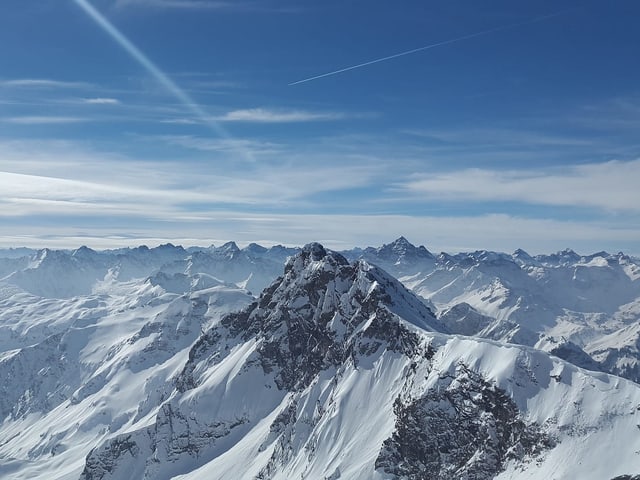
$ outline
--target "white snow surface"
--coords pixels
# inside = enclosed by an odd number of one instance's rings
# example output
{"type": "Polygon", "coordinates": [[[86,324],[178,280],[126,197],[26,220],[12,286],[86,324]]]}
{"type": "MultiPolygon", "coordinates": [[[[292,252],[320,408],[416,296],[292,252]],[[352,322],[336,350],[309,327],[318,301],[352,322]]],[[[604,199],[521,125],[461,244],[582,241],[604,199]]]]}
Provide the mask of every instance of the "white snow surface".
{"type": "Polygon", "coordinates": [[[0,357],[0,377],[2,381],[0,400],[0,415],[4,420],[0,431],[0,479],[78,479],[89,451],[113,433],[121,431],[134,423],[139,425],[152,420],[163,399],[171,393],[171,379],[181,370],[192,344],[201,332],[225,313],[242,308],[253,298],[238,287],[218,286],[183,295],[171,294],[142,280],[112,285],[111,294],[102,293],[67,299],[42,299],[19,292],[3,298],[2,305],[13,305],[0,311],[3,344],[9,346],[0,357]]]}
{"type": "MultiPolygon", "coordinates": [[[[267,372],[256,359],[265,340],[254,336],[222,339],[218,350],[200,361],[196,369],[196,384],[183,391],[175,385],[203,333],[219,326],[224,315],[246,308],[263,287],[282,274],[282,262],[295,251],[281,247],[266,250],[254,244],[242,250],[230,243],[217,248],[186,250],[171,245],[100,253],[84,248],[70,252],[45,250],[0,258],[0,432],[0,479],[77,480],[85,469],[91,453],[107,452],[117,439],[135,441],[135,454],[123,453],[100,478],[118,480],[145,479],[293,479],[396,479],[374,466],[384,443],[396,430],[395,400],[414,400],[439,387],[441,379],[465,366],[508,394],[526,422],[538,425],[556,444],[524,462],[508,461],[498,479],[611,479],[618,475],[640,474],[640,384],[613,375],[586,370],[550,354],[559,345],[572,342],[598,362],[625,370],[639,364],[640,262],[622,254],[581,256],[569,250],[535,258],[519,250],[512,255],[489,252],[436,256],[401,239],[383,247],[344,253],[348,258],[361,258],[353,286],[336,277],[319,305],[310,305],[310,296],[289,297],[283,307],[293,312],[316,308],[319,314],[345,309],[327,325],[340,338],[348,338],[347,309],[362,309],[359,297],[375,291],[389,295],[388,311],[418,337],[421,351],[434,348],[433,358],[398,352],[385,345],[319,371],[305,388],[295,391],[277,388],[274,372],[267,372]],[[418,296],[414,296],[375,264],[392,273],[418,296]],[[430,306],[442,322],[423,313],[430,306]]],[[[315,256],[312,261],[290,260],[298,288],[319,274],[335,275],[336,267],[315,256]]],[[[375,319],[375,314],[355,332],[363,332],[375,319]]]]}
{"type": "Polygon", "coordinates": [[[555,351],[562,344],[575,345],[601,363],[598,368],[640,381],[640,365],[638,354],[640,336],[636,326],[640,320],[640,260],[625,255],[600,252],[590,255],[580,255],[569,249],[550,255],[531,256],[520,249],[511,254],[481,251],[451,255],[444,253],[435,256],[422,247],[415,247],[402,237],[394,242],[376,249],[369,248],[346,255],[351,258],[361,256],[387,270],[413,291],[431,302],[439,317],[448,323],[452,332],[483,337],[555,351]],[[466,320],[448,315],[453,306],[465,311],[466,320]],[[620,350],[620,345],[634,345],[632,354],[620,350]],[[614,367],[622,362],[630,368],[623,370],[614,367]]]}

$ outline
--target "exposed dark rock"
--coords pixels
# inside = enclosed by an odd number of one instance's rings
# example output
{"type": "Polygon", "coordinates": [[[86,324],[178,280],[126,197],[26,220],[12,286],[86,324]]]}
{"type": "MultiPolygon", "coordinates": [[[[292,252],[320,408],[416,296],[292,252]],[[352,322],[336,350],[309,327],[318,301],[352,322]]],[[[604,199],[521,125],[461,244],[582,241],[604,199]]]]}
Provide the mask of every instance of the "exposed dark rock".
{"type": "Polygon", "coordinates": [[[100,480],[109,474],[112,473],[124,456],[137,457],[140,453],[140,449],[136,443],[131,439],[131,435],[124,435],[116,438],[98,448],[91,451],[87,457],[84,469],[80,478],[82,480],[100,480]]]}
{"type": "Polygon", "coordinates": [[[477,335],[484,329],[491,324],[494,319],[488,316],[481,314],[467,303],[459,303],[449,308],[442,313],[439,318],[447,327],[451,333],[466,335],[477,335]]]}
{"type": "Polygon", "coordinates": [[[623,377],[640,384],[640,335],[634,344],[625,346],[620,348],[610,348],[603,352],[601,351],[593,352],[594,355],[598,355],[602,360],[600,364],[602,371],[623,377]]]}
{"type": "Polygon", "coordinates": [[[395,401],[396,429],[392,436],[385,441],[375,466],[396,478],[412,480],[433,479],[444,480],[473,478],[479,480],[492,478],[503,469],[505,462],[509,460],[522,461],[538,455],[544,450],[553,446],[553,442],[536,424],[527,424],[523,421],[515,404],[504,391],[491,384],[461,364],[453,375],[444,375],[423,397],[406,402],[399,398],[395,401]]]}
{"type": "Polygon", "coordinates": [[[556,356],[574,364],[580,367],[595,371],[601,371],[603,367],[577,345],[573,342],[567,341],[550,350],[550,353],[556,356]]]}
{"type": "Polygon", "coordinates": [[[263,445],[264,446],[277,438],[277,443],[269,460],[265,466],[260,471],[256,477],[257,480],[269,480],[277,471],[277,467],[285,462],[289,457],[291,450],[290,446],[294,430],[297,413],[297,405],[295,401],[292,401],[285,410],[278,415],[270,427],[270,435],[263,445]]]}

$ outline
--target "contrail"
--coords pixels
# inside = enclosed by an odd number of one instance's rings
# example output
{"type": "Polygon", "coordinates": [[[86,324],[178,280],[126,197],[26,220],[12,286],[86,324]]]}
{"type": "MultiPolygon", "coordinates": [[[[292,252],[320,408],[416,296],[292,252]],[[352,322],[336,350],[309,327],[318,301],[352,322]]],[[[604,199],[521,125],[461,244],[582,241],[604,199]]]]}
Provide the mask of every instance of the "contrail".
{"type": "Polygon", "coordinates": [[[496,27],[489,29],[432,44],[405,51],[344,68],[293,82],[288,84],[290,86],[299,84],[334,75],[389,60],[445,45],[459,42],[500,31],[502,31],[538,22],[550,18],[561,15],[572,9],[566,9],[561,11],[524,21],[503,26],[496,27]]]}
{"type": "MultiPolygon", "coordinates": [[[[138,48],[105,17],[86,0],[72,0],[92,19],[150,74],[167,90],[171,93],[192,113],[208,126],[219,136],[226,139],[232,139],[231,135],[217,123],[184,91],[161,70],[138,48]]],[[[254,161],[250,152],[240,148],[236,148],[247,160],[254,161]]]]}

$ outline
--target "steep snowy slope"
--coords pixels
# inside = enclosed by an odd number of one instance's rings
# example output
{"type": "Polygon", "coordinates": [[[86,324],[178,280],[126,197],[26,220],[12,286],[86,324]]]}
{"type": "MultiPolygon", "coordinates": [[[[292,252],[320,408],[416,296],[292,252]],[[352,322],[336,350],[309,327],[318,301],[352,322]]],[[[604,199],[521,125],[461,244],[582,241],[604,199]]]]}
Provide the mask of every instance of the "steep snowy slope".
{"type": "Polygon", "coordinates": [[[351,257],[363,258],[378,265],[397,276],[405,276],[426,271],[432,269],[435,265],[435,257],[423,246],[415,247],[405,237],[401,237],[390,244],[386,244],[378,248],[368,247],[361,251],[356,251],[354,255],[346,254],[351,257]]]}
{"type": "Polygon", "coordinates": [[[602,252],[587,256],[580,256],[571,250],[533,257],[522,250],[509,254],[481,251],[451,255],[443,253],[435,257],[423,247],[415,247],[402,237],[392,243],[376,249],[356,250],[348,254],[351,258],[360,256],[383,266],[415,292],[432,302],[440,317],[453,332],[526,345],[544,349],[587,368],[598,369],[640,381],[640,356],[635,345],[639,338],[636,326],[640,318],[640,262],[621,253],[612,255],[602,252]]]}
{"type": "MultiPolygon", "coordinates": [[[[519,249],[511,255],[484,251],[435,256],[423,247],[415,247],[401,236],[396,242],[377,248],[355,249],[343,254],[350,259],[362,258],[387,270],[424,298],[452,332],[531,346],[546,350],[587,368],[602,370],[640,381],[640,357],[634,344],[639,340],[634,327],[640,319],[640,262],[622,254],[610,255],[604,252],[582,257],[571,250],[533,257],[519,249]]],[[[217,247],[183,249],[169,244],[150,249],[145,247],[99,252],[83,247],[73,251],[41,250],[27,257],[15,258],[23,250],[11,250],[12,258],[0,258],[0,302],[4,291],[17,287],[33,295],[50,299],[79,297],[101,291],[115,282],[124,282],[148,276],[174,293],[182,293],[209,285],[225,283],[237,285],[257,294],[280,274],[284,261],[298,250],[279,246],[267,248],[253,243],[241,250],[233,241],[217,247]]],[[[42,310],[29,307],[32,303],[45,304],[45,300],[24,296],[19,305],[7,305],[8,309],[42,310]]],[[[20,344],[18,332],[10,328],[9,337],[0,337],[0,343],[7,346],[20,344]]],[[[35,335],[42,325],[29,331],[35,335]]],[[[50,335],[60,330],[48,329],[50,335]]]]}
{"type": "Polygon", "coordinates": [[[271,254],[271,249],[259,249],[257,245],[253,244],[242,250],[233,242],[228,242],[220,247],[203,251],[195,251],[185,258],[163,267],[163,271],[173,271],[191,275],[198,273],[205,273],[228,282],[233,283],[257,294],[274,280],[280,274],[284,260],[277,249],[271,254]]]}
{"type": "Polygon", "coordinates": [[[28,266],[22,270],[18,270],[7,276],[7,282],[20,287],[26,291],[38,296],[54,298],[64,298],[91,293],[92,285],[105,276],[106,266],[100,257],[87,254],[81,250],[79,256],[58,250],[43,249],[31,257],[28,266]]]}
{"type": "Polygon", "coordinates": [[[585,371],[541,351],[438,333],[443,327],[424,304],[384,272],[364,262],[349,263],[341,256],[312,243],[286,264],[284,276],[265,290],[258,300],[240,312],[224,316],[196,341],[171,393],[153,418],[130,424],[91,452],[87,458],[82,479],[256,479],[325,478],[365,479],[560,478],[610,478],[638,470],[640,454],[640,386],[620,378],[585,371]]]}
{"type": "MultiPolygon", "coordinates": [[[[24,309],[12,308],[0,310],[0,332],[5,343],[7,332],[11,345],[0,354],[0,417],[3,421],[0,427],[0,479],[18,478],[77,479],[82,471],[85,457],[90,449],[111,433],[156,412],[161,402],[171,391],[170,379],[180,371],[188,356],[189,349],[200,333],[223,314],[238,309],[252,301],[252,297],[238,288],[221,285],[181,295],[169,293],[159,286],[143,280],[109,285],[109,292],[69,299],[42,299],[17,292],[24,309]]],[[[9,305],[13,299],[9,296],[2,300],[9,305]]]]}
{"type": "MultiPolygon", "coordinates": [[[[103,281],[110,282],[114,280],[122,282],[143,278],[159,273],[171,275],[179,273],[190,277],[200,274],[209,275],[223,282],[231,283],[258,293],[278,276],[287,257],[295,253],[296,249],[275,246],[268,249],[252,244],[241,251],[233,241],[218,247],[185,249],[169,244],[151,248],[144,246],[134,248],[100,252],[84,247],[71,251],[43,249],[24,257],[0,258],[0,285],[14,285],[35,296],[49,298],[70,298],[94,293],[103,281]]],[[[16,255],[24,250],[18,249],[10,252],[16,255]]]]}
{"type": "Polygon", "coordinates": [[[534,312],[538,323],[555,323],[555,318],[566,311],[585,313],[597,312],[612,315],[622,306],[640,297],[640,266],[636,260],[622,254],[612,255],[602,252],[587,256],[580,256],[569,250],[552,255],[532,257],[522,250],[510,254],[482,251],[452,255],[443,253],[435,257],[424,248],[411,245],[403,236],[394,242],[376,249],[370,248],[345,254],[350,258],[360,256],[382,267],[401,280],[415,292],[441,306],[452,306],[457,303],[466,302],[481,313],[493,317],[526,322],[534,312]]]}
{"type": "Polygon", "coordinates": [[[291,250],[251,245],[241,250],[236,245],[186,250],[171,245],[100,253],[84,248],[69,252],[38,251],[0,284],[0,478],[13,480],[184,479],[490,479],[606,479],[640,473],[640,384],[577,367],[602,368],[632,378],[638,374],[640,301],[636,291],[640,277],[635,259],[599,253],[585,258],[569,251],[534,258],[519,250],[513,256],[488,252],[437,256],[402,239],[389,246],[350,252],[353,262],[314,243],[290,258],[291,250]],[[266,282],[276,263],[290,257],[257,300],[234,284],[248,285],[254,268],[266,282]],[[595,301],[577,298],[601,287],[598,282],[608,282],[612,292],[597,312],[595,301]],[[379,256],[379,264],[402,273],[402,280],[436,302],[418,296],[372,262],[379,256]],[[557,292],[544,304],[549,289],[564,289],[569,299],[557,292]]]}

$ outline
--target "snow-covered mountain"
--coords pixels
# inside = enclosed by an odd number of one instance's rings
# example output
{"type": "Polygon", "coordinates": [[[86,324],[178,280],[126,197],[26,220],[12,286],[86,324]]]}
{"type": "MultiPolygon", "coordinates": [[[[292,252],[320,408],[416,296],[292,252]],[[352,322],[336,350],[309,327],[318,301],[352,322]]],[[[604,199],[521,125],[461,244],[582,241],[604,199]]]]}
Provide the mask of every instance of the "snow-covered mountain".
{"type": "Polygon", "coordinates": [[[203,331],[223,314],[241,307],[254,300],[246,291],[225,285],[216,285],[186,294],[171,293],[147,280],[122,283],[111,288],[109,293],[98,293],[70,299],[44,299],[20,292],[4,291],[0,311],[0,320],[3,349],[0,355],[0,417],[4,419],[0,431],[0,479],[79,478],[88,451],[113,432],[156,412],[159,404],[171,391],[171,380],[187,360],[190,347],[203,331]]]}
{"type": "MultiPolygon", "coordinates": [[[[86,295],[101,289],[104,283],[120,282],[150,276],[157,273],[192,275],[204,273],[224,282],[231,283],[258,293],[278,276],[287,257],[296,253],[296,249],[277,246],[268,249],[252,244],[242,250],[232,241],[219,247],[185,249],[168,243],[151,249],[145,246],[100,252],[84,247],[71,251],[42,249],[21,257],[9,256],[0,258],[0,282],[13,285],[35,295],[48,298],[70,298],[75,296],[86,295]]],[[[24,250],[16,249],[8,251],[15,254],[24,250]]]]}
{"type": "Polygon", "coordinates": [[[292,479],[469,479],[605,479],[640,474],[640,384],[593,369],[637,368],[638,353],[638,262],[622,255],[581,257],[567,252],[545,257],[481,253],[436,256],[402,238],[390,245],[338,254],[312,243],[299,250],[265,249],[257,245],[182,250],[179,246],[100,252],[84,249],[68,252],[37,251],[4,278],[0,292],[0,479],[292,479]],[[288,258],[258,298],[246,291],[247,279],[269,276],[268,261],[275,265],[288,258]],[[598,296],[581,300],[605,278],[614,293],[598,304],[598,296]],[[546,297],[547,289],[562,287],[572,269],[574,273],[564,291],[576,298],[546,297]],[[557,332],[571,324],[581,327],[563,339],[557,332]],[[69,288],[64,286],[66,270],[70,272],[69,288]],[[449,277],[446,288],[433,289],[449,277]]]}
{"type": "MultiPolygon", "coordinates": [[[[255,299],[242,289],[203,273],[158,271],[147,278],[121,281],[109,277],[95,284],[88,295],[65,298],[40,298],[7,283],[2,291],[0,375],[2,390],[0,397],[0,479],[229,479],[347,478],[351,479],[574,478],[610,479],[640,471],[640,385],[618,377],[585,370],[538,349],[474,337],[450,335],[458,329],[487,330],[496,320],[473,310],[470,304],[455,304],[437,318],[428,302],[367,260],[349,260],[312,243],[288,259],[280,276],[255,299]]],[[[600,346],[628,347],[606,336],[600,346]]]]}
{"type": "MultiPolygon", "coordinates": [[[[511,254],[482,251],[467,253],[434,255],[423,246],[416,247],[403,237],[379,248],[356,249],[341,253],[351,260],[364,259],[385,269],[426,301],[452,332],[531,346],[551,352],[584,367],[621,375],[640,382],[640,332],[637,326],[640,316],[640,261],[620,253],[613,255],[601,252],[583,257],[568,249],[551,255],[531,256],[520,249],[511,254]]],[[[115,283],[148,277],[176,293],[183,293],[198,287],[191,283],[221,282],[236,285],[257,294],[279,275],[285,260],[299,250],[280,246],[266,248],[253,243],[241,250],[233,241],[217,247],[183,249],[169,244],[150,249],[145,247],[98,252],[85,247],[72,251],[12,249],[0,261],[0,287],[8,285],[45,298],[69,298],[106,290],[115,283]]]]}
{"type": "Polygon", "coordinates": [[[550,255],[530,256],[521,249],[509,254],[481,251],[451,255],[444,253],[435,256],[423,247],[415,247],[402,237],[391,244],[347,253],[350,258],[362,257],[384,268],[416,293],[431,302],[443,322],[447,324],[452,332],[531,346],[548,351],[587,368],[598,369],[640,382],[640,261],[620,253],[614,255],[602,252],[582,257],[569,249],[550,255]]]}

